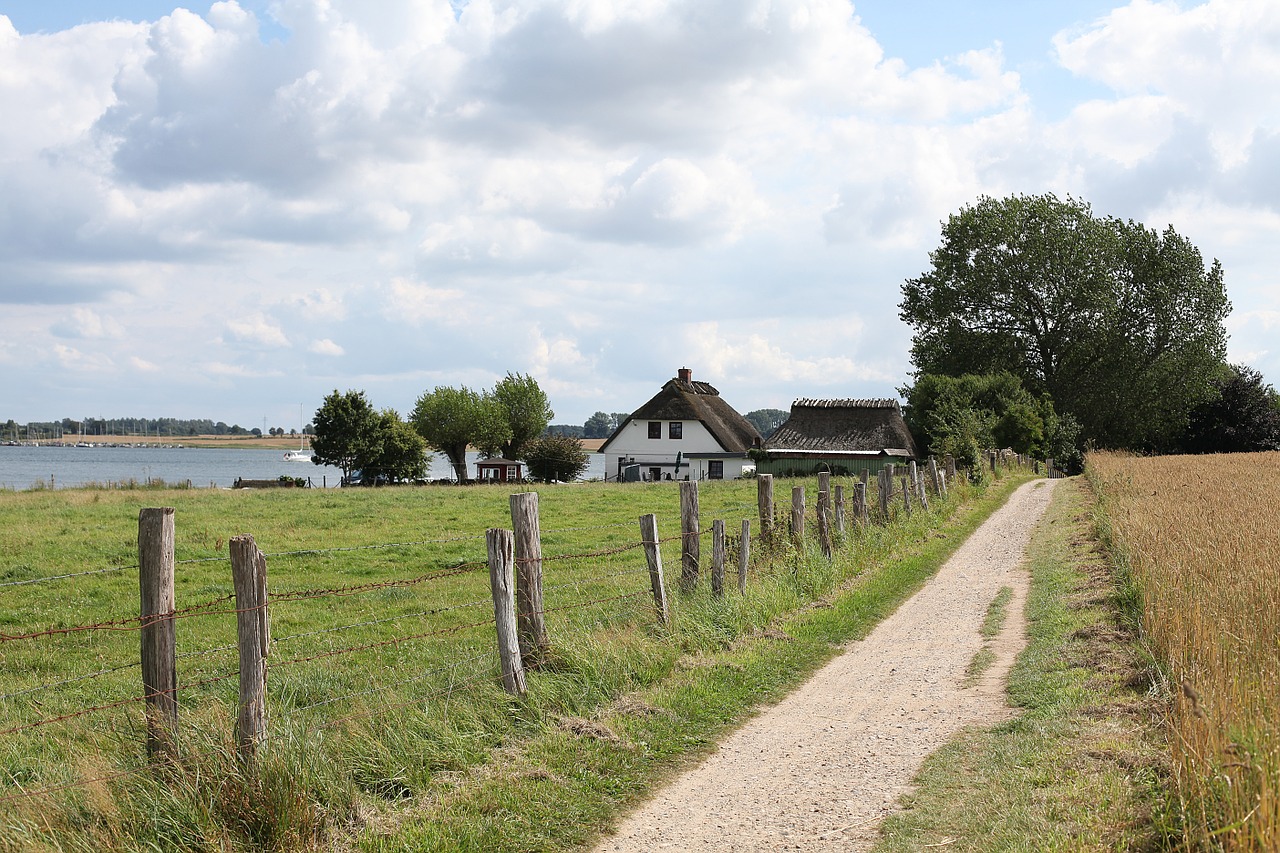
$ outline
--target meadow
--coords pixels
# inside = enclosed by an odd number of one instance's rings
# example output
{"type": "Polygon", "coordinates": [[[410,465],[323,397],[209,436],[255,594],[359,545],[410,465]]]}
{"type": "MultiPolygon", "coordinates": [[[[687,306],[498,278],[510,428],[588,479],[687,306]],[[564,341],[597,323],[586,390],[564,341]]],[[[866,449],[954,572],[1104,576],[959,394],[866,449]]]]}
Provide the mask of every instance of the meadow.
{"type": "Polygon", "coordinates": [[[1090,454],[1085,471],[1101,503],[1100,528],[1127,586],[1132,611],[1140,616],[1142,642],[1158,668],[1168,700],[1165,725],[1176,792],[1173,810],[1185,847],[1241,851],[1280,850],[1280,524],[1280,453],[1187,457],[1136,458],[1111,454],[1090,454]]]}
{"type": "MultiPolygon", "coordinates": [[[[672,621],[665,629],[656,621],[636,519],[649,511],[657,514],[669,586],[678,574],[678,493],[675,484],[583,484],[540,489],[547,622],[553,651],[520,700],[501,691],[483,533],[509,524],[509,487],[441,487],[346,491],[84,490],[0,493],[0,741],[0,850],[303,849],[343,842],[382,850],[413,815],[448,799],[455,821],[430,820],[430,839],[410,831],[413,849],[467,849],[459,837],[507,849],[560,849],[591,837],[615,810],[761,700],[784,690],[834,652],[827,635],[778,643],[778,624],[853,581],[872,589],[854,617],[822,630],[845,636],[880,617],[914,589],[1018,481],[1018,474],[987,490],[961,486],[927,512],[895,509],[890,519],[850,533],[829,562],[812,543],[756,545],[746,595],[710,596],[706,578],[692,595],[671,593],[672,621]],[[538,819],[527,792],[545,785],[547,768],[582,750],[577,740],[559,745],[516,784],[513,803],[486,803],[479,780],[510,750],[568,732],[595,743],[600,717],[630,695],[691,678],[703,686],[679,723],[641,703],[623,715],[654,727],[634,773],[604,767],[575,797],[585,817],[577,824],[538,819]],[[137,515],[146,506],[175,507],[180,720],[176,758],[153,765],[145,754],[138,660],[137,515]],[[235,618],[226,542],[248,532],[268,558],[272,647],[268,665],[269,744],[249,767],[238,761],[231,731],[236,702],[235,618]],[[695,663],[746,646],[751,660],[724,671],[695,663]]],[[[756,514],[754,481],[701,484],[703,533],[720,517],[732,532],[756,514]]],[[[816,493],[816,480],[784,482],[816,493]]]]}

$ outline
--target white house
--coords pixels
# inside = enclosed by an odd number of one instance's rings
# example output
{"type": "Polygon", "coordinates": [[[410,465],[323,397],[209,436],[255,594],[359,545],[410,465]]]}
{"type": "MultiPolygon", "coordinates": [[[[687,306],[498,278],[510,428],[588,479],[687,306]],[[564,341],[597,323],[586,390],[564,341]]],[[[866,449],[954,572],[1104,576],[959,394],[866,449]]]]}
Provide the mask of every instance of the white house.
{"type": "Polygon", "coordinates": [[[754,467],[747,452],[762,445],[762,438],[754,426],[725,402],[714,387],[706,383],[693,381],[691,369],[681,367],[676,378],[669,380],[655,396],[629,416],[602,445],[599,452],[604,453],[606,478],[610,480],[672,480],[735,479],[741,477],[744,469],[754,467]]]}

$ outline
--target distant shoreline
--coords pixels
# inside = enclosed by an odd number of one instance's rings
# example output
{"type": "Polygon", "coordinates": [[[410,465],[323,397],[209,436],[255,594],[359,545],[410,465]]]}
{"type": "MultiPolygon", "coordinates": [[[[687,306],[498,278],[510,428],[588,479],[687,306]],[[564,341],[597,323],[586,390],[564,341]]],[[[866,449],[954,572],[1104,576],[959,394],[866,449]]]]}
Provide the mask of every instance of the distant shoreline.
{"type": "MultiPolygon", "coordinates": [[[[69,434],[58,440],[41,440],[36,443],[43,446],[56,445],[73,445],[81,442],[99,446],[116,445],[120,446],[151,445],[178,446],[200,448],[296,449],[299,445],[299,436],[295,436],[211,435],[181,436],[112,436],[96,435],[84,436],[69,434]]],[[[597,452],[606,439],[580,439],[583,448],[589,452],[597,452]]]]}

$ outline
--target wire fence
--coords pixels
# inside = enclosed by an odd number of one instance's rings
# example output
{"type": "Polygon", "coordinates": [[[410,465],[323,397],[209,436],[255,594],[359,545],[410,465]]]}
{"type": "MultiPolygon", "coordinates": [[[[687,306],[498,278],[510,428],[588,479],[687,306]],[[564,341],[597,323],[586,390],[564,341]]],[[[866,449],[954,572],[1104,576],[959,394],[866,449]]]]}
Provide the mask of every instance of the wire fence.
{"type": "MultiPolygon", "coordinates": [[[[504,606],[515,620],[516,597],[506,604],[499,602],[497,572],[508,571],[518,591],[526,575],[536,574],[538,607],[522,609],[518,621],[551,618],[554,627],[599,619],[666,620],[666,591],[684,587],[690,550],[695,554],[694,571],[709,563],[716,548],[720,575],[740,576],[739,554],[744,547],[758,554],[786,546],[797,522],[813,531],[831,527],[832,511],[851,531],[875,516],[874,498],[867,497],[861,509],[825,498],[792,508],[765,506],[762,476],[761,501],[720,507],[757,523],[744,537],[734,528],[716,543],[711,529],[682,523],[680,532],[645,542],[632,521],[536,530],[537,540],[550,543],[596,531],[621,545],[546,554],[517,553],[506,568],[497,567],[490,534],[256,553],[284,581],[268,594],[258,606],[241,606],[241,588],[180,607],[79,623],[20,626],[10,617],[0,632],[0,655],[7,661],[0,692],[0,745],[19,737],[82,739],[88,717],[129,732],[150,726],[156,703],[172,700],[172,713],[193,711],[210,699],[229,707],[243,706],[245,641],[240,631],[246,616],[260,616],[269,633],[260,641],[264,699],[286,717],[322,729],[343,728],[387,710],[428,705],[458,691],[506,679],[512,653],[517,667],[529,649],[503,650],[504,606]],[[342,560],[366,553],[398,551],[398,576],[310,586],[300,585],[308,560],[342,560]],[[146,687],[147,660],[137,660],[136,640],[122,644],[125,635],[153,632],[161,628],[174,634],[167,664],[181,672],[173,690],[146,687]],[[425,552],[442,545],[463,546],[477,553],[470,559],[432,557],[425,552]],[[82,664],[82,673],[65,671],[82,664]]],[[[75,782],[19,785],[12,761],[0,777],[1,804],[115,779],[139,771],[125,770],[75,782]]],[[[145,585],[148,560],[137,563],[0,582],[0,589],[26,588],[113,573],[136,576],[145,585]]],[[[169,567],[228,562],[228,556],[176,560],[169,553],[169,567]]],[[[769,562],[756,559],[752,571],[769,562]]]]}

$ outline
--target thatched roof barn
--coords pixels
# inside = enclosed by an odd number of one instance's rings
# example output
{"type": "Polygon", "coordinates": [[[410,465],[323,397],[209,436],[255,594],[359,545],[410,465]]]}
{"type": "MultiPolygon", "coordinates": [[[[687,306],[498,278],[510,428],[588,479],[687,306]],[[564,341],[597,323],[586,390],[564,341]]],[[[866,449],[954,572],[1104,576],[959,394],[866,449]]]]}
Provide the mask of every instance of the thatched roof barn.
{"type": "Polygon", "coordinates": [[[894,399],[799,399],[792,404],[790,418],[765,443],[765,459],[757,461],[759,473],[805,474],[826,470],[836,473],[854,473],[862,470],[877,471],[886,464],[904,462],[918,457],[916,445],[904,421],[898,401],[894,399]]]}

